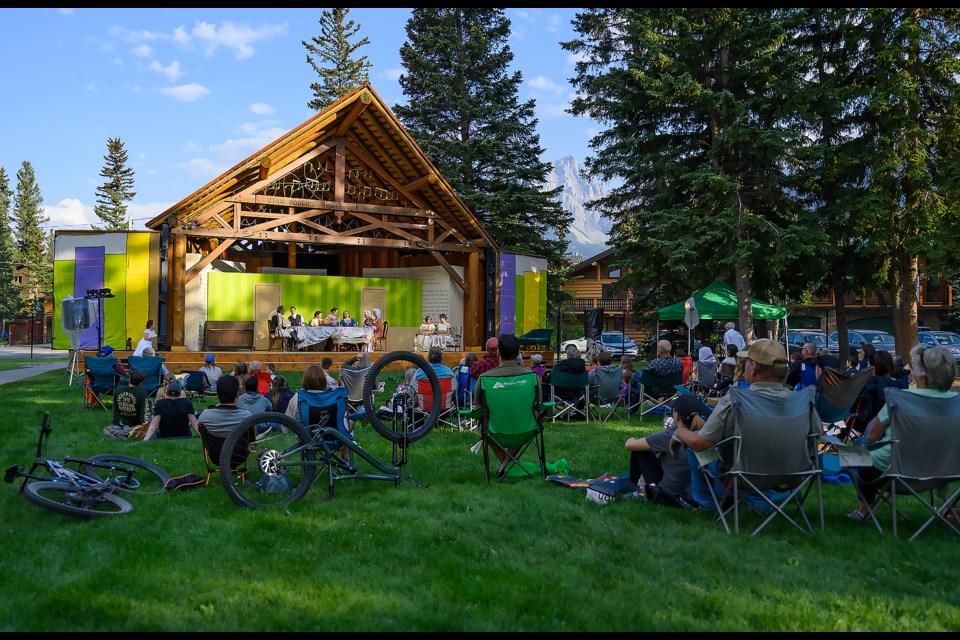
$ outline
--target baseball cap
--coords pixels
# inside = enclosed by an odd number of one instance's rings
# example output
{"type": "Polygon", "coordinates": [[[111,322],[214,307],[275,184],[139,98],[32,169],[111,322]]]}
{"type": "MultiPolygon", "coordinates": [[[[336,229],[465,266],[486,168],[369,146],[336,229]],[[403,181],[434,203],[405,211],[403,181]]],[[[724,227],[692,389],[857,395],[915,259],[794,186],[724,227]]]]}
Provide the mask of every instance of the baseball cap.
{"type": "Polygon", "coordinates": [[[768,366],[779,365],[786,365],[788,361],[783,345],[770,339],[758,339],[751,344],[748,350],[738,352],[736,356],[750,359],[762,365],[768,366]]]}
{"type": "Polygon", "coordinates": [[[685,425],[690,425],[692,420],[693,414],[699,414],[702,418],[706,418],[710,411],[708,407],[695,396],[691,394],[682,394],[669,405],[680,417],[685,425]]]}
{"type": "Polygon", "coordinates": [[[167,393],[170,395],[180,395],[182,388],[180,382],[171,382],[167,387],[167,393]]]}
{"type": "Polygon", "coordinates": [[[214,362],[215,358],[214,354],[207,354],[205,358],[205,362],[214,362]]]}
{"type": "Polygon", "coordinates": [[[498,340],[495,336],[490,338],[488,338],[485,344],[486,351],[495,351],[498,347],[498,340]]]}
{"type": "Polygon", "coordinates": [[[114,353],[115,349],[109,345],[103,345],[101,349],[101,357],[109,356],[114,353]]]}

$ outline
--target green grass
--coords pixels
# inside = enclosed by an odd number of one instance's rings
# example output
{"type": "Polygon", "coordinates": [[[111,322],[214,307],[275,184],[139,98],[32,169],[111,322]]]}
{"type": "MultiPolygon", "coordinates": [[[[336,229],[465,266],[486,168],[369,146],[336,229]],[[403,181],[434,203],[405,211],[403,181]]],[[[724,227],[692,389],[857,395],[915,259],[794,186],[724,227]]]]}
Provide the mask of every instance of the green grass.
{"type": "Polygon", "coordinates": [[[66,362],[66,358],[28,358],[0,358],[0,371],[5,371],[21,369],[37,365],[56,363],[61,361],[66,362]]]}
{"type": "MultiPolygon", "coordinates": [[[[436,430],[410,447],[407,471],[416,482],[339,482],[334,500],[326,500],[326,486],[318,483],[299,503],[273,510],[245,510],[231,501],[217,479],[207,488],[155,496],[131,496],[136,510],[119,518],[82,522],[32,506],[9,485],[2,496],[0,629],[7,631],[637,631],[955,631],[960,629],[960,540],[940,525],[910,543],[845,518],[856,501],[852,486],[824,485],[827,531],[805,535],[782,523],[771,524],[757,537],[727,535],[708,513],[676,510],[637,500],[600,506],[587,501],[584,493],[537,479],[485,484],[480,456],[469,453],[476,435],[436,430]]],[[[84,410],[81,392],[62,383],[62,371],[0,386],[2,463],[30,466],[43,410],[51,411],[54,429],[47,452],[49,457],[115,452],[145,458],[176,474],[204,471],[199,439],[131,443],[104,439],[99,430],[110,421],[103,410],[84,410]]],[[[628,469],[624,439],[659,428],[652,420],[547,425],[547,459],[567,458],[573,475],[589,477],[628,469]]],[[[366,425],[358,426],[358,440],[380,459],[390,459],[390,447],[366,425]]]]}

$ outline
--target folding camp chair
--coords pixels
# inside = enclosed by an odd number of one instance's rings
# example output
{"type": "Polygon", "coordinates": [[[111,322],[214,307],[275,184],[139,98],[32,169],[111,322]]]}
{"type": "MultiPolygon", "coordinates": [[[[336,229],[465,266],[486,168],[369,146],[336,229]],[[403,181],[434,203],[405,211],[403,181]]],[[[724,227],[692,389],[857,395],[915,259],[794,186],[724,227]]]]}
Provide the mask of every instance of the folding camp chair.
{"type": "Polygon", "coordinates": [[[597,412],[603,423],[613,417],[626,419],[627,403],[627,395],[621,395],[620,391],[622,387],[622,369],[617,368],[612,370],[598,369],[595,379],[598,383],[590,390],[596,401],[597,412]]]}
{"type": "Polygon", "coordinates": [[[669,402],[675,399],[679,394],[675,387],[682,386],[682,371],[666,376],[659,376],[644,369],[635,373],[630,385],[631,391],[629,410],[630,414],[638,412],[640,416],[651,414],[661,414],[669,412],[669,402]],[[634,400],[634,387],[637,377],[639,377],[639,387],[636,391],[636,400],[634,400]],[[648,403],[649,407],[643,408],[648,403]]]}
{"type": "Polygon", "coordinates": [[[872,466],[872,458],[863,455],[865,449],[890,448],[890,465],[873,484],[878,490],[877,503],[868,506],[868,516],[881,533],[882,528],[876,516],[877,509],[885,503],[891,506],[892,532],[897,537],[899,519],[908,520],[909,513],[898,503],[897,496],[912,496],[931,514],[911,535],[910,540],[914,539],[933,523],[939,520],[960,536],[955,510],[960,499],[960,486],[949,493],[951,484],[960,480],[960,396],[946,397],[922,396],[903,389],[892,387],[885,390],[886,404],[890,421],[885,434],[890,438],[866,446],[844,445],[829,437],[823,437],[837,446],[840,461],[854,476],[859,476],[856,466],[872,466]],[[938,494],[942,499],[937,503],[938,494]]]}
{"type": "Polygon", "coordinates": [[[149,357],[132,355],[128,357],[128,362],[131,372],[136,371],[140,371],[144,373],[145,377],[142,386],[147,392],[149,396],[155,396],[157,391],[162,383],[162,374],[163,356],[153,356],[149,357]]]}
{"type": "Polygon", "coordinates": [[[551,401],[554,405],[553,422],[559,417],[563,417],[567,420],[580,415],[589,423],[590,407],[590,394],[588,373],[574,374],[567,371],[558,370],[555,366],[550,375],[550,383],[551,401]]]}
{"type": "Polygon", "coordinates": [[[734,421],[734,435],[715,444],[713,448],[718,454],[727,453],[720,461],[721,467],[710,464],[701,466],[717,511],[717,516],[729,534],[731,530],[727,517],[733,511],[733,532],[739,533],[741,503],[767,516],[750,535],[755,535],[779,515],[802,531],[813,532],[813,527],[804,509],[804,504],[812,488],[816,486],[820,528],[824,528],[822,492],[817,442],[821,435],[820,422],[815,412],[813,387],[787,395],[774,395],[736,388],[727,391],[732,395],[730,408],[734,421]],[[787,511],[792,505],[795,509],[792,517],[787,511]]]}
{"type": "Polygon", "coordinates": [[[535,373],[531,372],[512,376],[480,376],[477,380],[476,400],[480,405],[475,409],[463,412],[465,416],[480,420],[480,434],[484,457],[485,481],[490,482],[489,448],[498,447],[507,457],[507,462],[502,471],[496,474],[501,482],[515,465],[531,478],[535,477],[531,469],[520,463],[522,456],[532,445],[538,458],[540,476],[545,478],[547,474],[543,435],[542,416],[554,403],[537,403],[537,391],[539,382],[535,373]]]}
{"type": "Polygon", "coordinates": [[[701,362],[695,363],[696,369],[696,379],[691,381],[689,388],[699,397],[703,398],[717,395],[716,386],[718,378],[719,363],[715,361],[711,363],[701,362]]]}
{"type": "Polygon", "coordinates": [[[182,380],[185,396],[192,400],[199,400],[205,403],[205,394],[210,387],[209,381],[205,373],[199,370],[180,370],[181,374],[189,374],[182,380]]]}
{"type": "MultiPolygon", "coordinates": [[[[439,377],[441,401],[441,411],[437,419],[437,425],[443,425],[462,431],[462,427],[460,419],[460,410],[456,401],[456,392],[453,388],[453,377],[439,377]]],[[[418,421],[427,419],[432,410],[434,399],[432,391],[431,381],[427,378],[415,379],[416,385],[416,392],[414,408],[414,419],[418,421]]]]}
{"type": "Polygon", "coordinates": [[[347,410],[351,413],[355,413],[363,409],[364,405],[364,399],[363,390],[366,377],[372,367],[368,367],[361,369],[357,369],[349,367],[344,367],[340,369],[338,376],[338,385],[346,388],[347,398],[347,410]]]}
{"type": "Polygon", "coordinates": [[[105,397],[113,395],[114,391],[120,380],[115,368],[118,360],[115,356],[96,357],[92,356],[84,356],[85,375],[83,387],[86,399],[86,408],[90,409],[94,406],[99,406],[105,410],[108,410],[104,402],[105,397]]]}
{"type": "MultiPolygon", "coordinates": [[[[209,485],[212,474],[221,472],[220,461],[222,449],[226,438],[211,433],[204,424],[200,423],[198,427],[207,475],[205,485],[209,485]]],[[[234,449],[230,472],[239,475],[243,483],[247,470],[247,453],[250,443],[254,441],[254,435],[251,429],[244,437],[239,446],[234,449]]]]}
{"type": "Polygon", "coordinates": [[[874,371],[873,367],[866,368],[854,374],[849,375],[829,367],[823,369],[820,377],[815,386],[816,409],[824,426],[825,432],[838,431],[844,438],[850,433],[845,424],[839,428],[832,426],[838,423],[843,423],[856,415],[852,409],[874,371]]]}

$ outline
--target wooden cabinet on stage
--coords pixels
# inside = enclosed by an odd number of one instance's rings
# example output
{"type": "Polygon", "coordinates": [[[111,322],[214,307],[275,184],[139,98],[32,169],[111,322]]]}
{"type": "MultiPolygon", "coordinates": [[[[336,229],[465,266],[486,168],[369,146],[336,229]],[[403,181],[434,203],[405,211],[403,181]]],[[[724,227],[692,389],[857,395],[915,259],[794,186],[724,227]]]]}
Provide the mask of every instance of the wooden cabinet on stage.
{"type": "Polygon", "coordinates": [[[205,325],[204,337],[205,345],[205,350],[253,350],[254,336],[254,321],[207,321],[205,325]]]}

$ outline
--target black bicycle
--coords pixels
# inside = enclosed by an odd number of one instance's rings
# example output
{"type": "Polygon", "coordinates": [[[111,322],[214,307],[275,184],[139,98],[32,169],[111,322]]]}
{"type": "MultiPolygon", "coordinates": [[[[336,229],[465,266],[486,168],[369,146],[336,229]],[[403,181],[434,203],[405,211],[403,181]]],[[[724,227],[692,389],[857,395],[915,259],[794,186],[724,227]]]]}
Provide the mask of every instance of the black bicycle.
{"type": "Polygon", "coordinates": [[[52,430],[49,412],[45,412],[39,434],[36,459],[28,472],[18,465],[7,467],[4,480],[11,485],[19,478],[24,478],[19,490],[28,501],[40,507],[59,513],[85,519],[108,517],[129,513],[134,508],[130,502],[116,494],[122,492],[159,493],[170,476],[159,467],[141,459],[111,454],[98,454],[86,460],[67,456],[60,462],[45,457],[46,442],[52,430]],[[77,469],[71,469],[68,465],[76,465],[77,469]]]}

